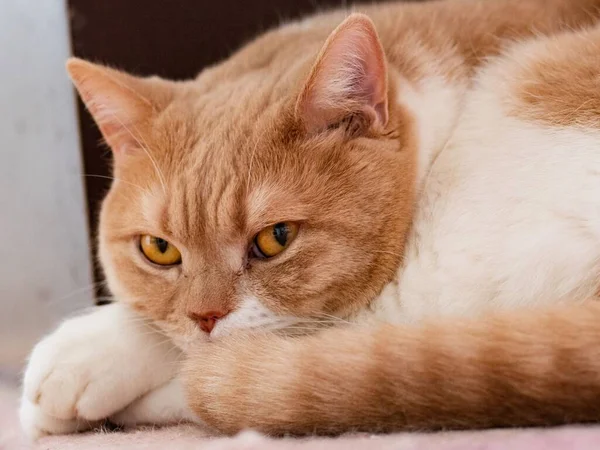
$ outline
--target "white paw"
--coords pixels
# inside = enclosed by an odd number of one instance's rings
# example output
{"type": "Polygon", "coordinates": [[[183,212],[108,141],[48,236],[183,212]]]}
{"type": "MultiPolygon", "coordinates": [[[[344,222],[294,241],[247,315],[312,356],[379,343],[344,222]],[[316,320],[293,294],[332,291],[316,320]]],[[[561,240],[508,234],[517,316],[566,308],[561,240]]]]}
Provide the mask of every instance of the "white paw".
{"type": "Polygon", "coordinates": [[[135,401],[118,413],[110,417],[111,421],[116,424],[131,427],[143,424],[174,424],[183,422],[187,422],[201,424],[200,418],[199,420],[187,405],[183,384],[179,378],[175,378],[169,382],[150,392],[135,401]]]}
{"type": "Polygon", "coordinates": [[[23,397],[19,411],[19,416],[22,428],[26,433],[28,437],[34,440],[46,435],[57,434],[67,434],[90,429],[101,423],[97,422],[92,422],[79,419],[63,420],[46,414],[40,406],[30,402],[27,398],[23,397]]]}
{"type": "Polygon", "coordinates": [[[66,321],[56,331],[39,342],[32,352],[23,382],[23,393],[20,415],[21,424],[27,435],[34,439],[44,434],[63,434],[92,428],[105,418],[122,409],[138,397],[171,378],[179,355],[172,343],[148,326],[123,305],[116,304],[99,308],[91,314],[66,321]]]}

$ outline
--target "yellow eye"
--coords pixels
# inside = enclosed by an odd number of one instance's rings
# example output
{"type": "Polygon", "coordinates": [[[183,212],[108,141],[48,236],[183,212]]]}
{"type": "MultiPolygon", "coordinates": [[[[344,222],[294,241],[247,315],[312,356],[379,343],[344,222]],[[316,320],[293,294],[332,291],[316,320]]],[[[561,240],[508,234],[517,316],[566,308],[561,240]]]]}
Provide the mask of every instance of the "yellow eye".
{"type": "Polygon", "coordinates": [[[253,251],[254,256],[261,258],[271,258],[283,252],[291,243],[297,235],[299,227],[295,222],[281,222],[264,229],[257,234],[254,240],[253,251]]]}
{"type": "Polygon", "coordinates": [[[140,236],[140,249],[147,259],[156,264],[166,266],[175,265],[181,263],[181,255],[178,249],[167,241],[158,237],[147,235],[140,236]]]}

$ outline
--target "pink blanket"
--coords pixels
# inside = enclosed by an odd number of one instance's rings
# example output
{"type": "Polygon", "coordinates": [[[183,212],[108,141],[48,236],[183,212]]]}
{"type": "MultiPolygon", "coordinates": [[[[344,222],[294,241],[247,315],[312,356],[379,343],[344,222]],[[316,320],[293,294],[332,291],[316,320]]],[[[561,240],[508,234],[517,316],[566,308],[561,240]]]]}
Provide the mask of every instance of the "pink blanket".
{"type": "Polygon", "coordinates": [[[254,433],[248,432],[231,439],[216,439],[202,438],[186,427],[175,428],[152,431],[138,431],[133,433],[84,435],[78,436],[46,438],[39,443],[37,448],[52,450],[57,449],[74,450],[107,448],[114,449],[162,449],[171,448],[179,450],[195,449],[218,450],[255,450],[317,449],[328,450],[367,449],[424,450],[546,450],[600,449],[600,428],[567,428],[551,430],[520,430],[492,431],[473,433],[413,434],[401,434],[385,436],[351,436],[334,439],[313,439],[296,440],[292,439],[272,440],[254,433]]]}
{"type": "Polygon", "coordinates": [[[559,450],[600,449],[600,426],[578,427],[567,427],[552,429],[510,430],[495,430],[479,432],[425,433],[405,433],[383,436],[358,435],[329,439],[319,438],[274,440],[249,431],[233,438],[214,438],[199,429],[185,425],[160,429],[144,429],[125,432],[100,432],[66,436],[46,437],[34,444],[27,441],[20,433],[16,414],[17,398],[15,390],[0,387],[0,450],[90,450],[94,449],[135,450],[281,450],[302,450],[306,449],[325,450],[392,450],[559,450]]]}

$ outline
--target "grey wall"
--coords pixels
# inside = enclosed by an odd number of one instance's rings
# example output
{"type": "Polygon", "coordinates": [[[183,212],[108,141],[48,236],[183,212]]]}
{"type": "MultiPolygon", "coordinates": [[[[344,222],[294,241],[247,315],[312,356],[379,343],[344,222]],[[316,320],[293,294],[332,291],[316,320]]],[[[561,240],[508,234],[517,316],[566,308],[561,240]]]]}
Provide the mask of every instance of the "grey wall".
{"type": "Polygon", "coordinates": [[[0,368],[18,368],[34,342],[57,323],[59,319],[75,310],[92,304],[91,277],[74,94],[65,73],[64,64],[69,52],[66,8],[63,0],[3,0],[0,19],[0,368]]]}

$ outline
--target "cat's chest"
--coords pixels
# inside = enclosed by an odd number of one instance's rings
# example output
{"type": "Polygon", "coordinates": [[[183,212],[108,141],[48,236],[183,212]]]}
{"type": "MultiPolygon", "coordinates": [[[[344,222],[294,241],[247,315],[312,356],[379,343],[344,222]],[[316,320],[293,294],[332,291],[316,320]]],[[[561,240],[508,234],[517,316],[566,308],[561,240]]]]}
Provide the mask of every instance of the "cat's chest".
{"type": "Polygon", "coordinates": [[[398,274],[398,281],[387,286],[369,310],[378,319],[398,323],[418,321],[425,317],[442,315],[457,316],[475,315],[490,309],[515,308],[555,303],[584,301],[596,295],[600,270],[600,133],[593,130],[552,130],[500,116],[493,120],[476,122],[471,126],[460,128],[447,149],[436,161],[424,186],[406,252],[405,264],[398,274]]]}

